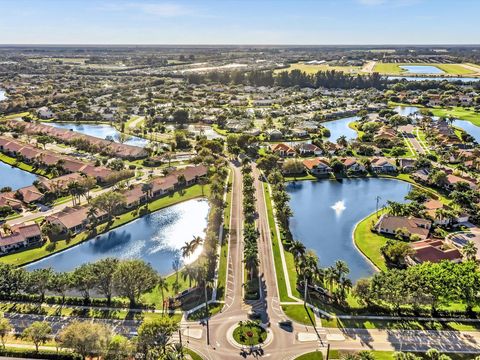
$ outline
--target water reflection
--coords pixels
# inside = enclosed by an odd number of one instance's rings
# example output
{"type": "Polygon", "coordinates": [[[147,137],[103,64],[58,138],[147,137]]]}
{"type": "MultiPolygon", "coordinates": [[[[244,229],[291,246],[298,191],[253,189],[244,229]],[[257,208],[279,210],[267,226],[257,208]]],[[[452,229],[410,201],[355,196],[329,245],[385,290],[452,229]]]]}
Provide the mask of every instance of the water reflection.
{"type": "MultiPolygon", "coordinates": [[[[65,251],[28,265],[26,269],[46,268],[50,267],[57,271],[70,271],[84,263],[91,262],[107,257],[116,257],[122,259],[140,258],[150,263],[156,270],[165,275],[172,272],[172,260],[181,255],[181,248],[187,241],[191,241],[195,235],[204,238],[207,222],[208,202],[204,200],[190,200],[152,213],[114,230],[65,251]]],[[[186,259],[182,259],[185,264],[196,260],[202,251],[201,245],[195,252],[186,259]]]]}

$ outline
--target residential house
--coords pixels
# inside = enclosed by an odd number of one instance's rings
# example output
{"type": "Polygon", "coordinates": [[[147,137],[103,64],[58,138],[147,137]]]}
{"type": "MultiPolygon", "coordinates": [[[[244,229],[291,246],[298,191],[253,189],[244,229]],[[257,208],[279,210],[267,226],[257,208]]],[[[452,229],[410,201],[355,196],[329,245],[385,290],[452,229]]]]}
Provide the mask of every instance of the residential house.
{"type": "MultiPolygon", "coordinates": [[[[75,234],[79,233],[85,229],[89,222],[88,215],[89,207],[85,206],[77,206],[75,207],[66,207],[61,211],[46,217],[45,220],[50,223],[55,225],[59,225],[63,233],[69,233],[75,234]]],[[[102,222],[106,220],[108,216],[108,214],[102,211],[97,211],[95,218],[97,222],[102,222]]]]}
{"type": "Polygon", "coordinates": [[[301,156],[319,156],[323,153],[322,149],[315,145],[310,143],[302,143],[298,145],[297,146],[296,148],[298,152],[299,152],[301,156]]]}
{"type": "Polygon", "coordinates": [[[27,247],[32,246],[38,244],[42,242],[42,234],[39,225],[35,223],[31,224],[26,224],[22,223],[13,226],[7,231],[0,232],[0,253],[5,254],[14,251],[18,249],[27,247]]]}
{"type": "Polygon", "coordinates": [[[55,117],[55,113],[47,107],[44,106],[44,107],[39,108],[37,111],[37,117],[41,119],[53,119],[51,118],[55,117]]]}
{"type": "Polygon", "coordinates": [[[268,129],[266,133],[268,138],[271,141],[275,141],[280,140],[283,138],[283,134],[280,130],[276,129],[270,129],[269,131],[268,129]]]}
{"type": "Polygon", "coordinates": [[[271,148],[272,152],[273,152],[281,157],[294,157],[296,156],[296,152],[293,148],[288,145],[283,143],[278,143],[280,144],[275,144],[271,145],[271,148]]]}
{"type": "Polygon", "coordinates": [[[419,218],[412,217],[394,216],[387,214],[383,214],[380,218],[375,227],[378,232],[383,234],[396,235],[397,229],[405,229],[409,235],[417,235],[423,240],[427,239],[432,225],[432,221],[419,218]]]}
{"type": "Polygon", "coordinates": [[[340,163],[341,161],[345,167],[346,171],[357,173],[366,171],[366,170],[365,166],[358,161],[355,157],[345,157],[347,158],[343,158],[339,159],[340,163]]]}
{"type": "Polygon", "coordinates": [[[310,173],[315,176],[319,176],[324,175],[331,173],[332,170],[327,161],[327,160],[320,158],[316,158],[312,159],[307,159],[303,160],[303,164],[309,173],[310,173]]]}
{"type": "Polygon", "coordinates": [[[448,246],[444,241],[440,240],[432,239],[417,241],[410,244],[410,245],[413,250],[415,252],[406,259],[407,263],[411,265],[419,264],[425,262],[430,262],[435,263],[446,260],[452,261],[457,263],[462,261],[462,254],[457,248],[448,246]]]}
{"type": "Polygon", "coordinates": [[[389,173],[394,172],[396,171],[396,167],[393,162],[394,161],[386,158],[375,158],[371,160],[371,170],[377,173],[389,173]]]}

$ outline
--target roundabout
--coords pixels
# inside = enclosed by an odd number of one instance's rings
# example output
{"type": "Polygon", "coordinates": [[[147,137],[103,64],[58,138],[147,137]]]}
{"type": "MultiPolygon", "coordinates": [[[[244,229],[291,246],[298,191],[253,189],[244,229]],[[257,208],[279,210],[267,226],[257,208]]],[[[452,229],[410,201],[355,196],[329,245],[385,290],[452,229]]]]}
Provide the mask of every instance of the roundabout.
{"type": "Polygon", "coordinates": [[[231,326],[228,330],[226,335],[229,343],[237,349],[243,349],[247,346],[253,349],[258,348],[264,348],[272,342],[273,338],[273,334],[271,330],[267,329],[260,323],[253,321],[247,320],[245,321],[241,321],[231,326]]]}

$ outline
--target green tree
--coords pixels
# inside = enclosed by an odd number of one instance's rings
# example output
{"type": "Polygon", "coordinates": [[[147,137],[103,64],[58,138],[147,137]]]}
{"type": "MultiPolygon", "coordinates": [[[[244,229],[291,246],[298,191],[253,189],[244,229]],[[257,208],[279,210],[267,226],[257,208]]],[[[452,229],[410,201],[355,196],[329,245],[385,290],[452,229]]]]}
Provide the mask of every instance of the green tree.
{"type": "Polygon", "coordinates": [[[2,343],[3,348],[5,348],[5,337],[11,332],[12,328],[10,321],[3,316],[3,313],[0,313],[0,339],[2,343]]]}
{"type": "Polygon", "coordinates": [[[127,338],[123,336],[119,335],[114,335],[111,339],[108,345],[104,358],[106,360],[119,360],[130,359],[134,357],[135,353],[135,347],[133,343],[127,338]]]}
{"type": "Polygon", "coordinates": [[[127,297],[130,302],[130,307],[134,307],[142,294],[154,288],[158,281],[158,275],[151,265],[141,260],[127,260],[119,263],[118,267],[113,276],[114,287],[119,295],[127,297]]]}
{"type": "Polygon", "coordinates": [[[96,207],[101,210],[105,211],[108,215],[110,219],[119,212],[125,203],[125,196],[120,193],[111,191],[102,194],[92,200],[92,206],[96,207]]]}
{"type": "Polygon", "coordinates": [[[145,322],[141,324],[138,330],[138,343],[139,351],[142,353],[146,360],[156,360],[166,354],[167,345],[169,342],[171,337],[178,329],[178,323],[167,317],[163,317],[161,318],[145,322]]]}
{"type": "Polygon", "coordinates": [[[95,279],[95,287],[99,292],[107,298],[107,305],[110,306],[113,293],[114,289],[114,274],[117,269],[119,264],[119,260],[115,258],[106,258],[98,261],[92,264],[92,272],[95,279]]]}
{"type": "Polygon", "coordinates": [[[44,322],[36,321],[23,330],[22,337],[33,342],[37,353],[39,349],[39,346],[46,343],[51,335],[52,329],[48,322],[44,322]]]}
{"type": "Polygon", "coordinates": [[[43,303],[45,299],[45,294],[49,287],[51,280],[54,275],[54,271],[50,268],[45,269],[36,269],[30,272],[29,271],[27,289],[29,293],[38,294],[40,303],[43,303]]]}
{"type": "Polygon", "coordinates": [[[94,323],[90,321],[74,321],[65,327],[59,334],[59,341],[63,347],[72,349],[84,359],[88,356],[99,356],[105,353],[112,338],[112,331],[107,325],[100,323],[94,323]]]}

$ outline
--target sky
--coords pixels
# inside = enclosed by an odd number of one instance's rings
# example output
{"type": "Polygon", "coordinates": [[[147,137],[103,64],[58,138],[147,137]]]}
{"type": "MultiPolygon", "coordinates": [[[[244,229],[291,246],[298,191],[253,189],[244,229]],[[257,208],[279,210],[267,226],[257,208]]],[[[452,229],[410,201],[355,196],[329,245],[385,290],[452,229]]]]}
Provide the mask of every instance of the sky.
{"type": "Polygon", "coordinates": [[[478,17],[480,13],[480,0],[179,0],[0,0],[0,44],[187,44],[191,45],[210,44],[283,44],[316,45],[349,44],[355,45],[372,44],[480,44],[480,29],[478,17]]]}

